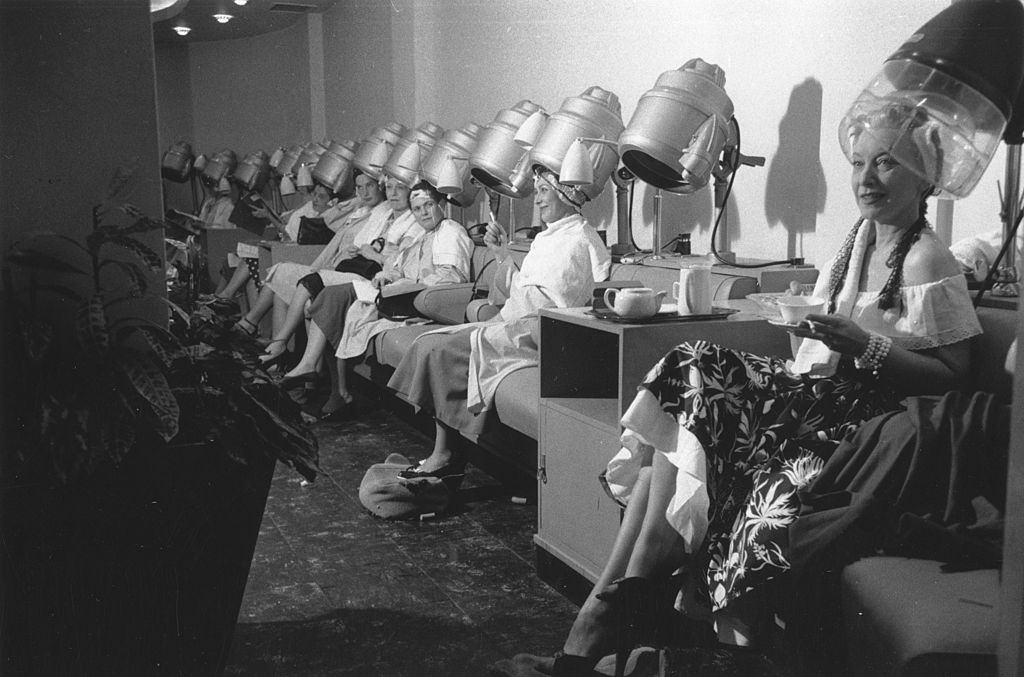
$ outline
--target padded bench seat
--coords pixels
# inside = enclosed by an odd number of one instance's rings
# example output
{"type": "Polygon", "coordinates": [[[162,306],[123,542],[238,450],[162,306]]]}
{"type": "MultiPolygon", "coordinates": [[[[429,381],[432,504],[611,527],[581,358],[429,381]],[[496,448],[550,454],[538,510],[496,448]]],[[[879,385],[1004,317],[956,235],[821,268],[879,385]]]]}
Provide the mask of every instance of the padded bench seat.
{"type": "Polygon", "coordinates": [[[842,613],[848,645],[849,677],[983,677],[996,675],[997,603],[999,596],[999,571],[992,569],[943,574],[939,561],[893,557],[871,557],[847,566],[842,572],[842,613]]]}

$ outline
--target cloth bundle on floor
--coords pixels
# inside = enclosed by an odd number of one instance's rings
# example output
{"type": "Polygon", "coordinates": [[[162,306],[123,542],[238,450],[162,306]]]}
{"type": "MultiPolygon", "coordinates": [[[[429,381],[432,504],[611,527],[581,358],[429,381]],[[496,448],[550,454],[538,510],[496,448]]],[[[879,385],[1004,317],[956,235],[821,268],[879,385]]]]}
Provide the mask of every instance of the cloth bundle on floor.
{"type": "Polygon", "coordinates": [[[360,485],[359,498],[364,507],[375,516],[388,520],[410,519],[430,514],[442,514],[447,508],[451,498],[451,491],[442,479],[435,477],[408,479],[399,476],[400,472],[410,467],[411,461],[399,454],[393,453],[388,456],[384,463],[375,464],[368,469],[360,485]]]}

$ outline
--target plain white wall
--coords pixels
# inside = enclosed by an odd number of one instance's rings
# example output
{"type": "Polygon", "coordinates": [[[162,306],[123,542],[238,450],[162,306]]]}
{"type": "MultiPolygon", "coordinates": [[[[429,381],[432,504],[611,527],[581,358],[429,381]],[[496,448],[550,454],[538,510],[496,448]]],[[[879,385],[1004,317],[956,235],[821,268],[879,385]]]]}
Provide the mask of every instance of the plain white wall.
{"type": "MultiPolygon", "coordinates": [[[[449,128],[473,121],[486,125],[498,110],[526,97],[554,112],[566,97],[576,95],[597,84],[618,94],[626,123],[640,98],[661,73],[697,56],[722,67],[742,132],[744,154],[767,157],[766,167],[739,169],[729,212],[729,243],[742,256],[781,258],[797,255],[818,263],[837,247],[857,216],[849,185],[849,167],[837,143],[837,125],[850,103],[893,51],[920,26],[949,3],[945,0],[867,1],[723,0],[713,3],[673,0],[594,1],[582,0],[391,0],[395,57],[412,65],[394,69],[395,111],[413,125],[428,119],[449,128]]],[[[707,251],[713,214],[710,190],[687,196],[666,195],[664,202],[664,240],[679,231],[693,232],[694,251],[707,251]]],[[[1002,177],[1003,156],[999,155],[973,195],[956,203],[953,239],[998,227],[995,181],[1002,177]]],[[[653,217],[652,192],[641,185],[634,203],[634,230],[639,244],[648,244],[653,217]]],[[[586,212],[593,223],[615,230],[610,187],[586,212]]]]}
{"type": "MultiPolygon", "coordinates": [[[[850,104],[891,53],[920,26],[950,3],[946,0],[862,0],[856,4],[843,0],[719,0],[713,3],[672,0],[347,0],[322,15],[327,136],[359,139],[377,125],[395,121],[411,126],[430,120],[450,129],[471,121],[486,125],[499,111],[526,97],[555,112],[563,100],[597,84],[618,94],[627,123],[640,97],[662,73],[698,56],[722,67],[741,128],[744,154],[767,157],[766,167],[739,169],[728,213],[728,244],[741,256],[773,259],[800,256],[819,264],[837,247],[856,217],[847,163],[838,146],[836,126],[850,104]]],[[[301,72],[308,34],[301,26],[258,38],[196,45],[191,48],[195,133],[203,148],[235,144],[239,150],[301,141],[313,129],[308,111],[309,74],[301,72]],[[245,127],[237,125],[238,103],[251,110],[259,100],[259,114],[244,113],[245,127]],[[288,83],[296,101],[286,102],[288,83]]],[[[1001,151],[972,195],[955,203],[952,239],[999,229],[995,182],[1002,179],[1005,156],[1001,151]]],[[[713,214],[710,190],[687,196],[666,195],[664,202],[665,241],[679,231],[692,233],[694,252],[707,251],[713,214]]],[[[652,192],[639,183],[634,206],[634,232],[639,245],[649,245],[653,215],[652,192]]],[[[610,186],[584,213],[614,239],[616,226],[610,186]]],[[[529,221],[530,203],[518,200],[516,215],[529,221]]]]}

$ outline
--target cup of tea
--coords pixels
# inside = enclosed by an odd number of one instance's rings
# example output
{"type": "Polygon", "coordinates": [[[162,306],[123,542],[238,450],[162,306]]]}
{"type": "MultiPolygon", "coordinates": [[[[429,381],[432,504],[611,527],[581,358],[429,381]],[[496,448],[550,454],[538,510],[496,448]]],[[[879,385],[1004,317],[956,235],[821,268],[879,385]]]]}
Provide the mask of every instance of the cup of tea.
{"type": "Polygon", "coordinates": [[[619,289],[613,288],[606,289],[604,293],[605,304],[619,316],[630,319],[644,319],[655,315],[658,311],[666,294],[664,291],[656,292],[652,288],[640,287],[628,287],[619,289]]]}
{"type": "Polygon", "coordinates": [[[712,309],[711,264],[707,262],[683,263],[679,271],[679,280],[672,285],[672,294],[677,303],[677,312],[679,316],[694,315],[702,315],[710,313],[712,309]]]}
{"type": "Polygon", "coordinates": [[[796,324],[803,320],[808,314],[820,314],[825,304],[825,300],[821,298],[812,296],[792,296],[788,295],[779,297],[776,302],[779,311],[784,321],[791,324],[796,324]]]}

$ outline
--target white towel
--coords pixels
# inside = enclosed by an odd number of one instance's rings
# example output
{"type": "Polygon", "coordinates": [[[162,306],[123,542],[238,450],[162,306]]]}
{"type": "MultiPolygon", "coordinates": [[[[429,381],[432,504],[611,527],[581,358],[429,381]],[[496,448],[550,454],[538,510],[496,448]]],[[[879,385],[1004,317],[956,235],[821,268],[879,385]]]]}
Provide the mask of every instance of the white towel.
{"type": "MultiPolygon", "coordinates": [[[[871,222],[862,220],[856,234],[843,286],[836,300],[835,314],[851,317],[859,291],[859,284],[869,237],[873,230],[871,222]]],[[[840,358],[840,354],[830,350],[823,342],[805,338],[801,343],[794,361],[789,366],[791,372],[797,374],[806,374],[817,377],[826,377],[834,374],[840,358]]],[[[831,271],[823,271],[821,275],[828,275],[831,271]]],[[[840,261],[833,261],[833,266],[838,265],[840,261]]]]}

